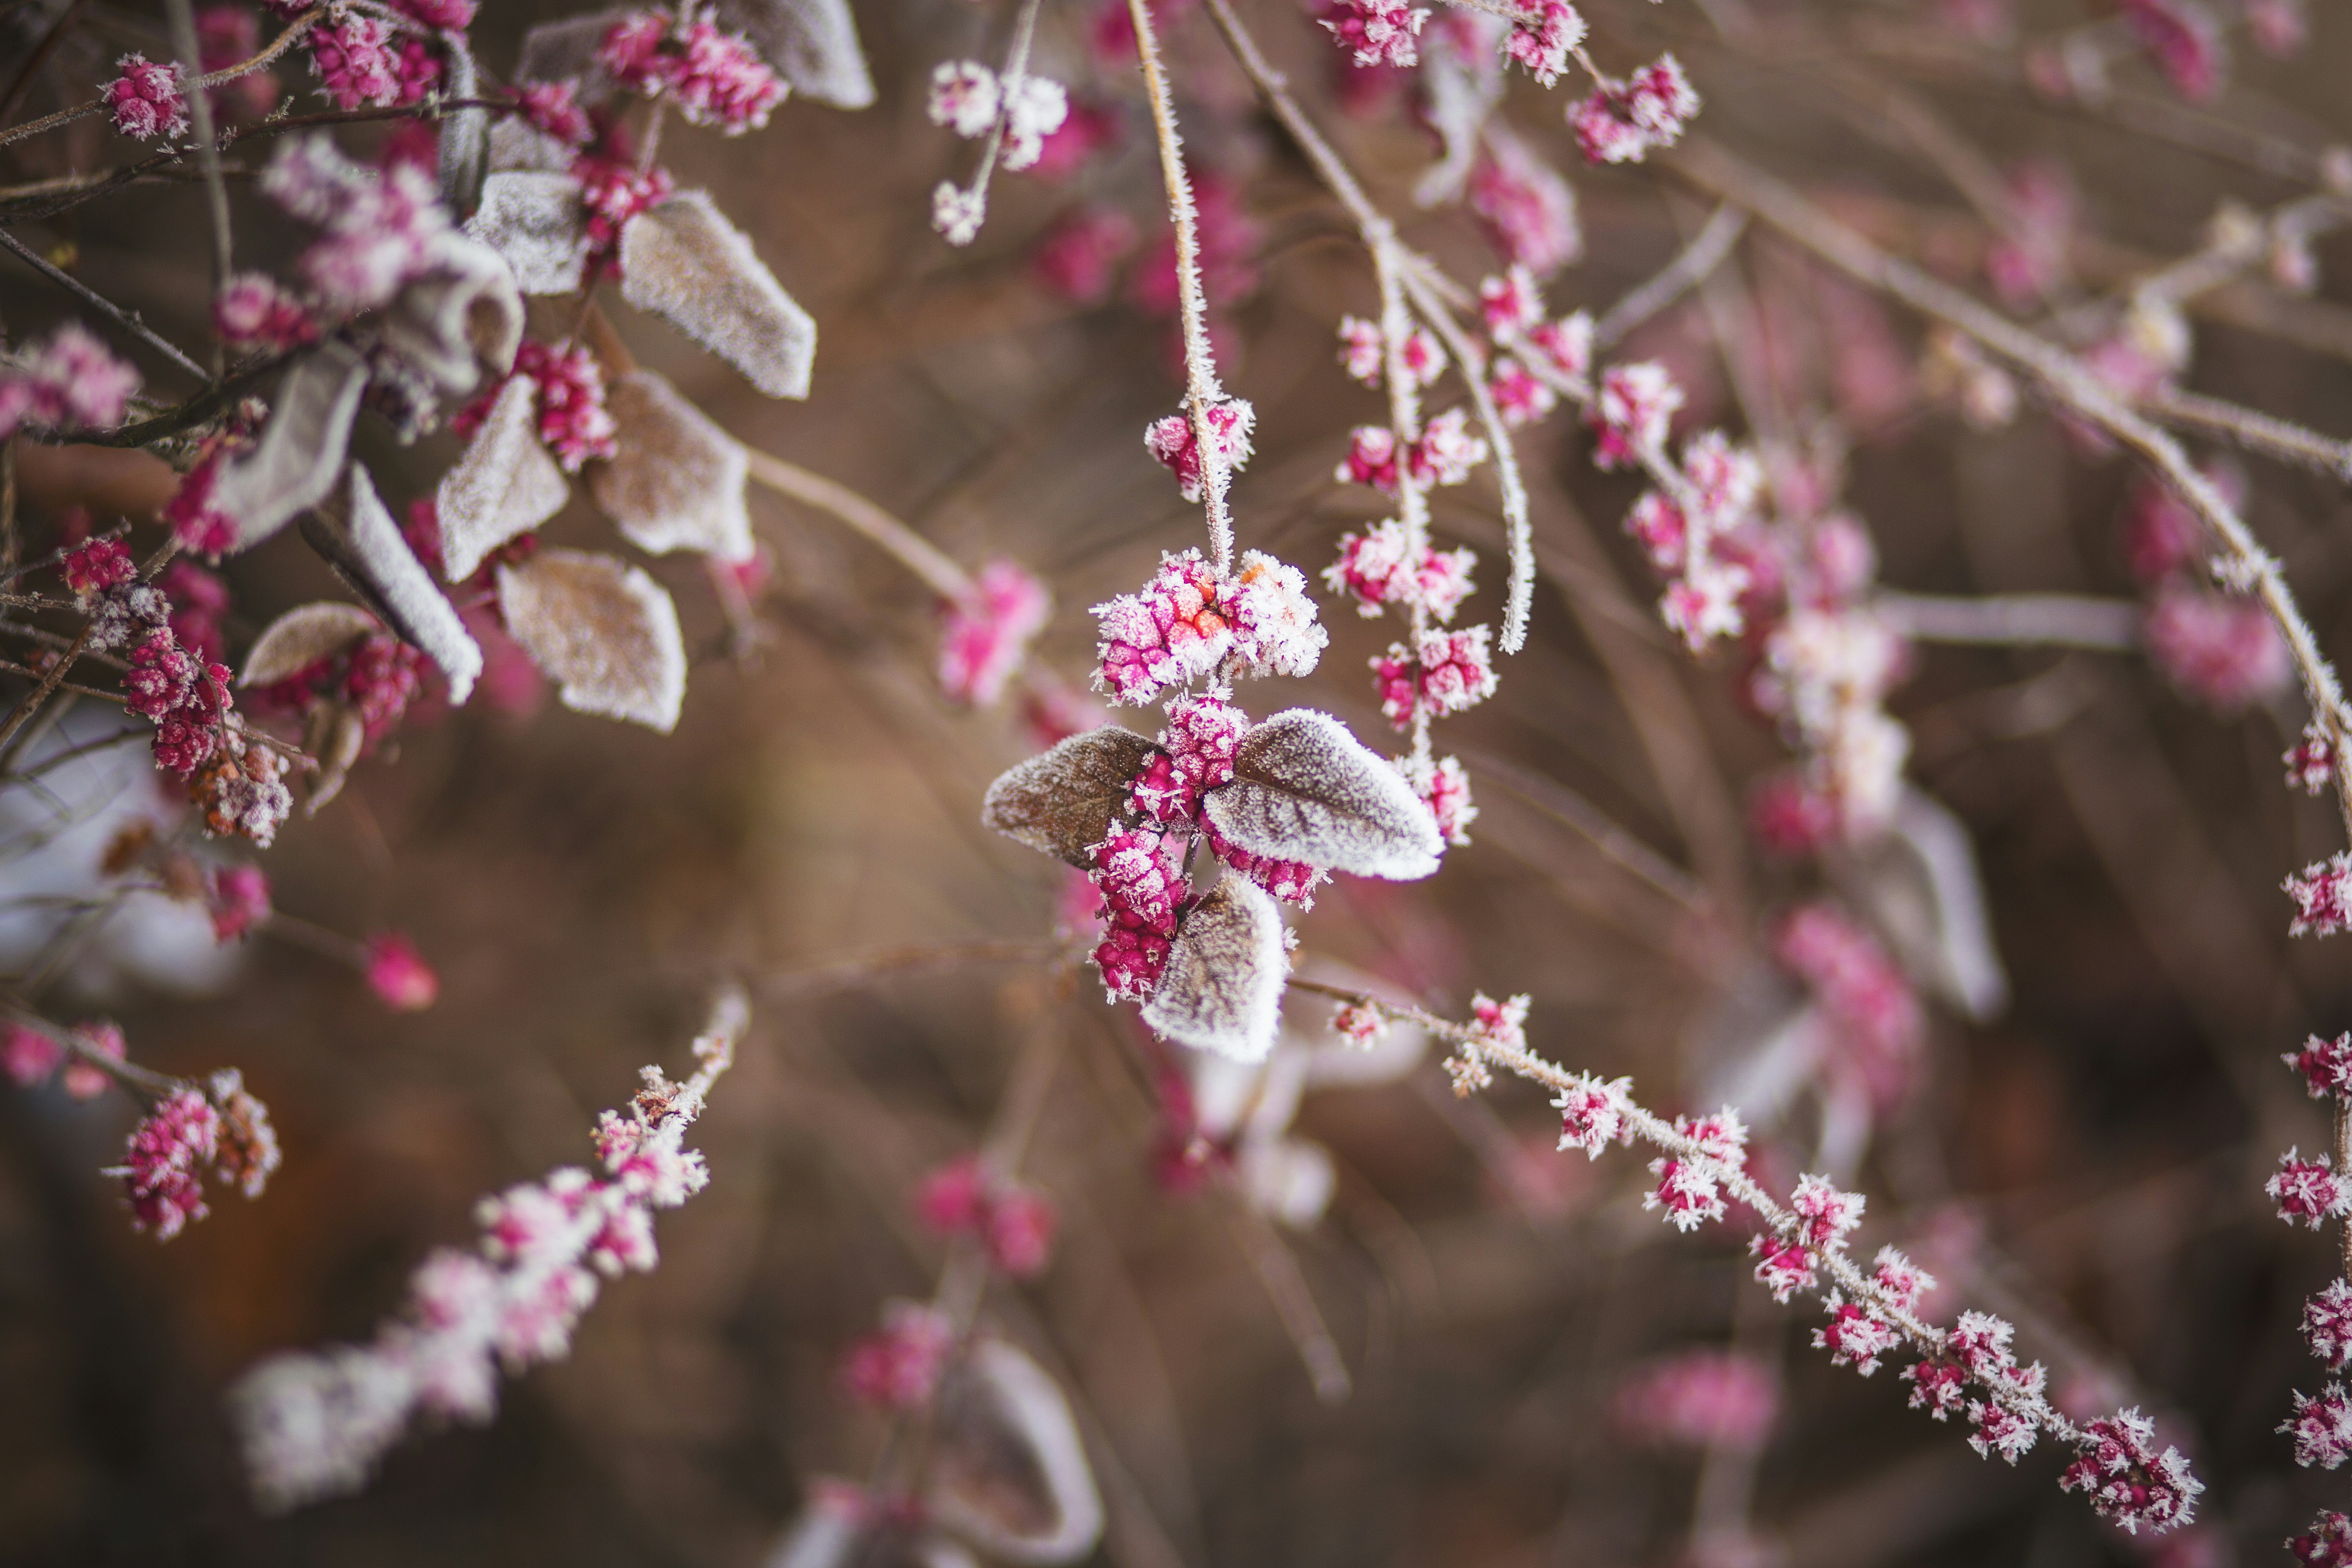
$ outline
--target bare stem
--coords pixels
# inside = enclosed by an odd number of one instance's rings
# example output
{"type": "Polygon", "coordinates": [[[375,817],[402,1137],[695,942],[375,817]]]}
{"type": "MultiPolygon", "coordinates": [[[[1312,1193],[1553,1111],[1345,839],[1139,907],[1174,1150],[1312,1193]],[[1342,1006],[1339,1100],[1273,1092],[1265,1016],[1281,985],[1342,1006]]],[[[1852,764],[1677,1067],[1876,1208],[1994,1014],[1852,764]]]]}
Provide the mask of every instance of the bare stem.
{"type": "Polygon", "coordinates": [[[1594,326],[1591,343],[1596,353],[1612,348],[1633,330],[1704,280],[1730,253],[1746,230],[1747,215],[1730,203],[1720,204],[1699,232],[1664,268],[1622,298],[1594,326]]]}
{"type": "Polygon", "coordinates": [[[188,355],[148,327],[136,312],[125,311],[37,253],[5,228],[0,228],[0,247],[5,247],[35,269],[106,315],[142,342],[202,382],[210,380],[209,374],[188,355]]]}
{"type": "Polygon", "coordinates": [[[744,452],[751,478],[769,489],[826,512],[890,554],[945,600],[956,601],[971,593],[971,580],[962,568],[899,520],[863,496],[835,481],[767,453],[746,447],[744,452]]]}
{"type": "Polygon", "coordinates": [[[1234,540],[1228,505],[1231,468],[1208,422],[1212,409],[1223,400],[1206,322],[1206,304],[1200,276],[1197,213],[1182,156],[1181,134],[1147,0],[1127,0],[1150,107],[1176,245],[1176,267],[1187,382],[1187,414],[1198,454],[1213,565],[1220,574],[1231,571],[1234,540]]]}
{"type": "Polygon", "coordinates": [[[1872,608],[1892,626],[1912,639],[1943,643],[2066,647],[2103,651],[2130,651],[2141,647],[2142,607],[2133,601],[2054,594],[2028,594],[1946,597],[1882,591],[1871,600],[1872,608]]]}

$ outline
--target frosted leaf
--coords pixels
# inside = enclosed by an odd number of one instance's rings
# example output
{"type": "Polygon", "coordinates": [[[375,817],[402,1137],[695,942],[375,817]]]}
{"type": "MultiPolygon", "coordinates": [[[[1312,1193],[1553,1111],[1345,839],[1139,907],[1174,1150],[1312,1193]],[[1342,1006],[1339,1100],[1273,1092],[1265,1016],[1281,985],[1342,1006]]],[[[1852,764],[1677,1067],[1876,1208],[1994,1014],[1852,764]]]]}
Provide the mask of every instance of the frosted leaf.
{"type": "Polygon", "coordinates": [[[520,292],[536,296],[575,292],[581,287],[586,254],[584,215],[578,183],[564,172],[501,172],[489,174],[483,184],[479,207],[466,225],[465,233],[496,250],[508,262],[520,292]]]}
{"type": "Polygon", "coordinates": [[[316,705],[310,712],[304,737],[304,749],[317,763],[317,771],[309,776],[304,805],[305,816],[313,816],[340,795],[365,743],[365,726],[357,711],[346,701],[330,699],[316,705]]]}
{"type": "Polygon", "coordinates": [[[570,494],[568,482],[538,437],[537,384],[530,376],[517,375],[501,390],[466,452],[441,480],[436,496],[446,580],[457,584],[473,575],[489,552],[540,525],[562,509],[570,494]]]}
{"type": "Polygon", "coordinates": [[[488,143],[488,166],[492,173],[522,172],[566,174],[576,155],[574,148],[529,124],[520,115],[502,117],[490,127],[488,143]]]}
{"type": "Polygon", "coordinates": [[[674,602],[643,570],[608,555],[550,547],[521,563],[498,568],[499,602],[509,632],[539,668],[558,683],[561,700],[574,710],[626,720],[667,733],[674,727],[681,710],[688,663],[674,602]]]}
{"type": "Polygon", "coordinates": [[[606,407],[615,423],[615,450],[610,458],[590,468],[590,488],[598,505],[636,547],[655,554],[689,548],[730,563],[749,560],[755,552],[744,495],[749,466],[740,446],[663,377],[637,369],[609,384],[606,407]]]}
{"type": "Polygon", "coordinates": [[[465,704],[483,667],[482,652],[457,613],[415,553],[381,500],[365,468],[352,465],[347,520],[337,520],[318,512],[303,521],[303,535],[350,586],[359,593],[398,636],[425,653],[445,674],[452,707],[465,704]]]}
{"type": "Polygon", "coordinates": [[[1113,819],[1122,814],[1129,791],[1154,749],[1149,739],[1112,724],[1069,738],[1002,774],[990,787],[982,805],[982,823],[1028,847],[1055,856],[1081,870],[1092,867],[1091,847],[1107,838],[1113,819]]]}
{"type": "MultiPolygon", "coordinates": [[[[487,166],[488,116],[484,109],[456,110],[441,117],[437,163],[442,199],[454,215],[471,212],[481,194],[487,166]]],[[[463,100],[481,98],[478,70],[462,32],[451,28],[439,35],[446,75],[439,90],[449,99],[463,100]]]]}
{"type": "Polygon", "coordinates": [[[577,100],[585,105],[611,95],[616,84],[596,58],[599,47],[612,26],[634,14],[632,8],[614,8],[535,26],[524,35],[513,79],[516,82],[575,82],[577,100]]]}
{"type": "Polygon", "coordinates": [[[268,686],[285,679],[321,661],[342,655],[381,629],[375,617],[358,605],[324,600],[298,606],[278,616],[262,633],[248,652],[237,682],[240,687],[268,686]]]}
{"type": "Polygon", "coordinates": [[[296,516],[330,496],[343,467],[351,426],[368,381],[368,368],[354,349],[332,341],[299,360],[278,385],[270,416],[255,447],[221,466],[211,500],[212,507],[236,520],[238,531],[234,549],[248,549],[277,531],[296,516]]]}
{"type": "Polygon", "coordinates": [[[846,0],[719,0],[719,16],[721,26],[745,35],[762,58],[799,93],[837,108],[856,110],[874,104],[876,92],[846,0]]]}
{"type": "Polygon", "coordinates": [[[818,331],[814,319],[783,291],[741,232],[719,213],[706,192],[688,190],[634,218],[622,230],[623,295],[633,306],[662,315],[740,372],[770,396],[801,398],[808,395],[818,331]]]}
{"type": "Polygon", "coordinates": [[[1053,1378],[1024,1352],[997,1340],[981,1341],[941,1384],[925,1502],[929,1515],[997,1560],[1044,1567],[1077,1562],[1091,1552],[1103,1531],[1104,1510],[1068,1402],[1053,1378]]]}
{"type": "Polygon", "coordinates": [[[1857,893],[1895,948],[1904,968],[1979,1022],[1999,1015],[2008,1001],[2008,983],[1987,919],[1983,889],[1968,830],[1947,808],[1916,789],[1905,788],[1887,830],[1856,851],[1857,893]]]}
{"type": "Polygon", "coordinates": [[[1255,855],[1390,879],[1416,879],[1434,873],[1444,847],[1432,813],[1393,765],[1360,743],[1336,718],[1303,708],[1276,714],[1244,735],[1235,754],[1234,779],[1202,797],[1209,820],[1224,837],[1255,855]]]}
{"type": "Polygon", "coordinates": [[[1208,896],[1183,917],[1157,988],[1140,1011],[1143,1021],[1159,1034],[1178,1043],[1247,1061],[1263,1060],[1271,1049],[1279,1029],[1280,1004],[1287,969],[1281,916],[1273,897],[1243,876],[1228,871],[1208,896]]]}
{"type": "Polygon", "coordinates": [[[483,368],[501,376],[510,369],[522,337],[524,305],[509,265],[492,247],[458,235],[445,235],[436,241],[435,270],[404,287],[384,316],[382,333],[385,346],[429,377],[444,395],[455,397],[470,394],[480,382],[483,368]]]}

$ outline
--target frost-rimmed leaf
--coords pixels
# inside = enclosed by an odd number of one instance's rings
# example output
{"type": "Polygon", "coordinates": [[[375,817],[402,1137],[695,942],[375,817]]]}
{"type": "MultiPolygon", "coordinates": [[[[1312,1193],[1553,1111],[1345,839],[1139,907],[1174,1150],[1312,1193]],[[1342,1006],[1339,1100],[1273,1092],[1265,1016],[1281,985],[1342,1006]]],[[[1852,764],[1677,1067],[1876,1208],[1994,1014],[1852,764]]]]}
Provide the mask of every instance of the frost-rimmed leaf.
{"type": "Polygon", "coordinates": [[[312,707],[305,729],[304,750],[317,763],[317,770],[308,777],[305,803],[305,816],[313,816],[340,795],[365,743],[365,725],[360,715],[348,702],[329,700],[312,707]]]}
{"type": "Polygon", "coordinates": [[[876,100],[875,89],[846,0],[720,0],[719,11],[721,26],[742,32],[772,68],[801,94],[837,108],[855,110],[871,106],[876,100]]]}
{"type": "Polygon", "coordinates": [[[517,374],[502,388],[465,453],[442,479],[436,493],[446,578],[454,584],[472,576],[490,551],[539,526],[562,510],[570,496],[569,483],[538,435],[537,386],[531,377],[517,374]]]}
{"type": "Polygon", "coordinates": [[[466,704],[483,667],[483,654],[458,614],[406,542],[363,466],[352,464],[344,518],[315,513],[301,525],[305,539],[400,637],[422,650],[443,671],[452,707],[466,704]]]}
{"type": "Polygon", "coordinates": [[[479,384],[483,369],[502,376],[510,369],[521,339],[525,309],[509,263],[492,247],[458,235],[444,236],[436,246],[434,271],[404,286],[384,316],[383,329],[384,345],[430,377],[445,396],[465,396],[479,384]]]}
{"type": "Polygon", "coordinates": [[[1968,829],[1948,808],[1920,791],[1906,788],[1888,830],[1855,852],[1856,894],[1892,943],[1905,969],[1976,1021],[1997,1016],[2008,1002],[2009,984],[1990,929],[1981,881],[1968,829]]]}
{"type": "Polygon", "coordinates": [[[517,115],[500,118],[490,128],[488,140],[488,166],[490,173],[515,172],[567,173],[576,155],[572,146],[537,130],[517,115]]]}
{"type": "Polygon", "coordinates": [[[660,314],[742,373],[754,385],[772,397],[804,398],[809,393],[817,333],[814,320],[782,289],[743,234],[719,212],[705,191],[681,192],[628,222],[621,237],[623,297],[633,306],[660,314]]]}
{"type": "Polygon", "coordinates": [[[278,616],[262,633],[248,652],[237,682],[240,687],[267,686],[284,680],[321,661],[340,657],[382,628],[376,617],[359,605],[332,601],[320,601],[298,606],[278,616]]]}
{"type": "Polygon", "coordinates": [[[982,823],[1026,846],[1058,858],[1082,870],[1091,865],[1090,847],[1107,838],[1112,818],[1121,816],[1129,789],[1154,749],[1151,741],[1114,724],[1068,738],[1002,774],[989,788],[982,805],[982,823]]]}
{"type": "MultiPolygon", "coordinates": [[[[472,211],[481,193],[487,163],[488,111],[479,109],[463,109],[448,112],[441,118],[438,151],[438,170],[443,200],[451,211],[461,216],[472,211]]],[[[446,77],[440,89],[447,99],[465,100],[480,98],[478,70],[462,32],[446,28],[438,35],[444,52],[446,77]]]]}
{"type": "Polygon", "coordinates": [[[1159,1034],[1178,1043],[1247,1061],[1262,1060],[1271,1049],[1279,1031],[1281,1002],[1287,969],[1280,910],[1271,896],[1246,879],[1228,870],[1209,895],[1183,917],[1158,986],[1140,1010],[1143,1021],[1159,1034]]]}
{"type": "Polygon", "coordinates": [[[731,563],[749,560],[755,549],[745,496],[749,465],[740,445],[663,377],[650,371],[635,370],[610,384],[606,405],[616,425],[614,455],[591,468],[589,485],[596,502],[634,544],[652,554],[689,548],[731,563]]]}
{"type": "Polygon", "coordinates": [[[630,721],[666,733],[675,727],[682,704],[687,675],[686,655],[674,602],[646,572],[608,555],[551,547],[519,563],[499,566],[497,575],[499,605],[510,633],[540,668],[557,682],[562,703],[575,710],[630,721]]]}
{"type": "Polygon", "coordinates": [[[524,35],[514,76],[516,83],[574,81],[578,100],[584,104],[608,97],[616,84],[596,58],[599,44],[614,26],[632,14],[629,8],[617,8],[560,19],[533,26],[524,35]]]}
{"type": "Polygon", "coordinates": [[[511,268],[517,287],[526,295],[551,295],[574,292],[581,287],[586,255],[585,222],[577,183],[567,173],[518,172],[491,173],[483,184],[479,206],[466,225],[465,233],[498,252],[511,268]]]}
{"type": "Polygon", "coordinates": [[[1024,1352],[1000,1341],[983,1340],[942,1379],[925,1502],[932,1518],[996,1559],[1045,1568],[1076,1562],[1089,1553],[1101,1535],[1105,1513],[1068,1402],[1055,1380],[1024,1352]]]}
{"type": "Polygon", "coordinates": [[[350,430],[368,380],[368,366],[355,351],[341,342],[330,342],[298,360],[278,386],[270,416],[254,448],[222,465],[212,498],[212,505],[237,521],[236,550],[249,548],[274,534],[293,518],[331,495],[344,466],[350,430]]]}
{"type": "Polygon", "coordinates": [[[1238,744],[1233,782],[1210,792],[1202,802],[1209,819],[1222,835],[1250,853],[1389,879],[1416,879],[1435,872],[1444,846],[1433,816],[1394,766],[1360,743],[1336,718],[1304,708],[1278,713],[1250,731],[1238,744]]]}

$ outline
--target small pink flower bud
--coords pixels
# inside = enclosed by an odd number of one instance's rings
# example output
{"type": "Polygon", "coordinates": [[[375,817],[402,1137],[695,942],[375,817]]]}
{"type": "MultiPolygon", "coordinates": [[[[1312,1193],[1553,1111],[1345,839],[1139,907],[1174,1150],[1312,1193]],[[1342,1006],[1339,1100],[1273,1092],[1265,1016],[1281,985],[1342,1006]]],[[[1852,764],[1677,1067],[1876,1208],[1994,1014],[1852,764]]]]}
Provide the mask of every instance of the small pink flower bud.
{"type": "Polygon", "coordinates": [[[367,938],[365,973],[367,983],[385,1006],[396,1011],[418,1011],[431,1007],[438,998],[439,980],[407,936],[396,931],[384,931],[367,938]]]}

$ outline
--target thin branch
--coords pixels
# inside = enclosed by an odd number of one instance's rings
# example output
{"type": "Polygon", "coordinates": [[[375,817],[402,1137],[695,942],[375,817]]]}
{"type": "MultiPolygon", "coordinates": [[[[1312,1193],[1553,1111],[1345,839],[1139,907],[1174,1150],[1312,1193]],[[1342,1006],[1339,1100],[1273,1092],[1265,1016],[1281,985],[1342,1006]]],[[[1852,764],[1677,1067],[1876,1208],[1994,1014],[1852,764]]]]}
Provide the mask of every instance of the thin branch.
{"type": "Polygon", "coordinates": [[[1729,255],[1746,230],[1748,216],[1733,204],[1720,204],[1698,234],[1657,274],[1624,296],[1595,323],[1591,342],[1596,353],[1606,351],[1703,280],[1729,255]]]}
{"type": "Polygon", "coordinates": [[[1958,644],[2064,647],[2103,651],[2133,651],[2142,647],[2143,607],[2132,601],[2057,594],[2023,594],[1975,596],[1939,596],[1882,591],[1871,600],[1871,607],[1895,630],[1915,640],[1958,644]]]}
{"type": "Polygon", "coordinates": [[[29,87],[68,35],[88,0],[69,0],[47,31],[29,53],[5,91],[0,93],[0,121],[13,113],[29,87]]]}
{"type": "Polygon", "coordinates": [[[95,621],[85,625],[69,648],[56,658],[35,689],[25,697],[0,727],[0,754],[5,754],[9,742],[61,684],[92,634],[95,621]]]}
{"type": "Polygon", "coordinates": [[[149,328],[136,312],[127,312],[38,255],[5,228],[0,228],[0,244],[41,273],[107,316],[142,342],[202,382],[210,380],[208,373],[183,352],[149,328]]]}
{"type": "MultiPolygon", "coordinates": [[[[209,92],[200,86],[184,94],[205,188],[213,248],[215,295],[225,286],[233,270],[233,237],[227,195],[222,177],[220,150],[216,142],[209,92]]],[[[200,76],[201,54],[191,0],[166,0],[166,13],[183,79],[200,76]]]]}
{"type": "Polygon", "coordinates": [[[1232,468],[1208,422],[1213,407],[1223,400],[1206,322],[1206,304],[1200,274],[1197,213],[1185,166],[1170,88],[1160,57],[1154,22],[1146,0],[1127,0],[1150,103],[1176,244],[1176,268],[1187,380],[1187,413],[1197,451],[1213,565],[1221,575],[1232,570],[1234,537],[1227,503],[1232,468]]]}
{"type": "Polygon", "coordinates": [[[2311,468],[2352,484],[2352,442],[2321,434],[2283,419],[2216,398],[2171,388],[2160,388],[2138,398],[2139,409],[2172,426],[2229,439],[2247,449],[2284,462],[2311,468]]]}
{"type": "MultiPolygon", "coordinates": [[[[274,40],[252,58],[185,82],[184,91],[198,92],[222,84],[268,66],[308,36],[311,25],[326,16],[331,6],[320,5],[293,20],[274,40]]],[[[108,106],[102,98],[0,132],[0,146],[5,146],[102,110],[108,106]]]]}
{"type": "Polygon", "coordinates": [[[953,602],[970,595],[972,581],[961,567],[899,520],[863,496],[835,481],[753,447],[743,447],[751,478],[771,489],[824,511],[840,521],[898,560],[942,598],[953,602]]]}

